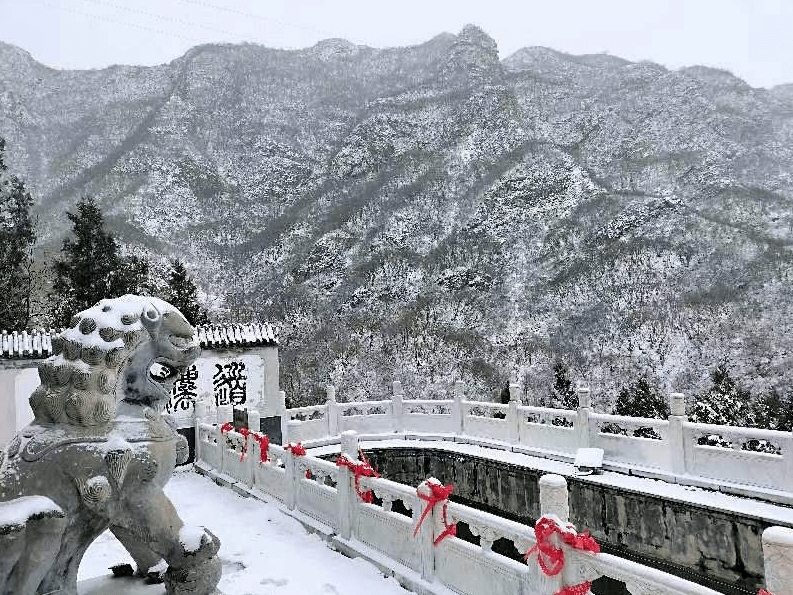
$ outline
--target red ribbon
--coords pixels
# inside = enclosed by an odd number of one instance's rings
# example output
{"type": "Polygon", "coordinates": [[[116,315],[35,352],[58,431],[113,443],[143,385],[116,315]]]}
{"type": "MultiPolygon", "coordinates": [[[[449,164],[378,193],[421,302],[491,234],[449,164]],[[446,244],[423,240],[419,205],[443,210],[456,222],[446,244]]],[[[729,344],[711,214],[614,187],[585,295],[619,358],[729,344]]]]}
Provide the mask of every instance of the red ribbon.
{"type": "MultiPolygon", "coordinates": [[[[306,450],[301,444],[299,440],[295,446],[290,443],[283,449],[287,451],[291,451],[294,456],[306,456],[306,450]]],[[[311,475],[310,470],[306,470],[305,478],[309,480],[311,475]]]]}
{"type": "MultiPolygon", "coordinates": [[[[550,539],[554,534],[558,534],[563,542],[575,549],[596,553],[600,553],[600,548],[596,541],[586,532],[582,533],[568,532],[562,530],[553,518],[543,517],[536,524],[534,530],[537,542],[525,555],[525,561],[536,550],[538,554],[538,562],[543,572],[548,576],[555,576],[563,569],[565,556],[563,549],[552,544],[550,539]]],[[[555,593],[555,595],[585,595],[591,587],[591,582],[587,581],[578,585],[566,586],[555,593]]],[[[567,526],[572,528],[572,524],[567,526]]]]}
{"type": "Polygon", "coordinates": [[[264,463],[268,461],[269,441],[269,437],[265,434],[260,434],[257,432],[252,432],[251,435],[253,439],[259,444],[260,450],[260,462],[264,463]]]}
{"type": "Polygon", "coordinates": [[[439,483],[426,481],[425,483],[431,488],[431,495],[427,495],[423,494],[417,490],[417,494],[419,498],[427,502],[426,506],[414,531],[414,537],[417,535],[424,520],[437,503],[443,502],[442,513],[442,518],[444,526],[444,531],[432,542],[435,547],[446,537],[450,535],[456,536],[456,523],[448,524],[447,515],[447,510],[448,498],[453,491],[455,485],[451,484],[444,486],[439,483]]]}
{"type": "Polygon", "coordinates": [[[772,593],[764,589],[760,589],[758,592],[758,595],[773,595],[772,593]]]}
{"type": "Polygon", "coordinates": [[[302,446],[299,440],[295,446],[291,445],[291,443],[284,447],[284,450],[291,451],[294,456],[306,456],[306,449],[302,446]]]}
{"type": "MultiPolygon", "coordinates": [[[[245,438],[240,458],[240,462],[244,461],[248,446],[248,436],[260,444],[260,459],[262,463],[268,461],[269,439],[267,435],[263,435],[242,426],[237,432],[245,438]]],[[[221,434],[234,431],[234,425],[230,422],[225,422],[220,429],[221,434]]],[[[304,455],[306,450],[301,448],[304,455]]]]}
{"type": "Polygon", "coordinates": [[[354,473],[355,479],[354,485],[356,493],[363,502],[372,503],[373,499],[373,492],[370,490],[362,492],[360,486],[360,479],[362,476],[371,477],[380,477],[380,474],[373,468],[363,452],[359,449],[359,455],[362,462],[356,463],[343,454],[340,454],[335,464],[340,467],[347,467],[354,473]]]}

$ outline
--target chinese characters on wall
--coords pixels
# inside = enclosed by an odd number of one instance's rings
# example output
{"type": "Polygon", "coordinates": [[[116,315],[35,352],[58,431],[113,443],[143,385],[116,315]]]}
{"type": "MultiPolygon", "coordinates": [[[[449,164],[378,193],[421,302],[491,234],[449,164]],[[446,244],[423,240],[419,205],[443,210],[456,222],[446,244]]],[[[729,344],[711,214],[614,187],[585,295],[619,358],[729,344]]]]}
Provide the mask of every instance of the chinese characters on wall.
{"type": "Polygon", "coordinates": [[[254,360],[243,357],[231,360],[220,360],[216,359],[200,360],[186,369],[174,384],[170,398],[165,407],[166,413],[185,418],[192,416],[195,401],[199,398],[207,398],[212,394],[212,401],[206,404],[210,406],[232,405],[237,408],[246,404],[251,405],[251,399],[255,401],[256,387],[249,387],[249,374],[256,378],[261,365],[254,360]]]}
{"type": "Polygon", "coordinates": [[[197,389],[198,371],[196,364],[192,364],[187,368],[175,382],[172,390],[171,397],[166,405],[166,411],[170,414],[192,410],[194,402],[198,395],[197,389]]]}
{"type": "Polygon", "coordinates": [[[212,378],[213,384],[214,401],[216,406],[227,405],[239,406],[246,403],[247,376],[245,372],[246,367],[244,362],[233,361],[223,364],[215,364],[216,370],[212,378]]]}

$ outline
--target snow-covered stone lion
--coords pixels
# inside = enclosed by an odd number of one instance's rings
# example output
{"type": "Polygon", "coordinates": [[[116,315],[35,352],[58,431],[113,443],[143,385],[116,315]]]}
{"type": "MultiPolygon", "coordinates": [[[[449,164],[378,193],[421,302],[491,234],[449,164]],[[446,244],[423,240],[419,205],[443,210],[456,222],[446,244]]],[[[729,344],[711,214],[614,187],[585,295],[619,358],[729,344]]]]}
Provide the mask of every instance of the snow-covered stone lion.
{"type": "Polygon", "coordinates": [[[200,353],[195,330],[174,306],[155,298],[129,295],[103,301],[73,317],[69,328],[53,339],[53,356],[38,366],[41,383],[29,399],[36,418],[0,452],[0,592],[4,595],[77,594],[76,577],[83,554],[94,539],[109,528],[132,555],[141,576],[164,560],[169,565],[164,577],[168,595],[206,595],[213,592],[220,577],[219,542],[208,530],[184,526],[173,506],[163,492],[179,456],[184,456],[186,444],[160,414],[176,378],[200,353]]]}

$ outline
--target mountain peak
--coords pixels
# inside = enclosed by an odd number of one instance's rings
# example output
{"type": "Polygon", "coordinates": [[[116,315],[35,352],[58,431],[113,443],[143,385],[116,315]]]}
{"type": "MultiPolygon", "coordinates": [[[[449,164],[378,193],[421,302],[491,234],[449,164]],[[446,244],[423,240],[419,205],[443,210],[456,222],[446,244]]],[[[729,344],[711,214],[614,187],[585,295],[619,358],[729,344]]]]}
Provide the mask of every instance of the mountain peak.
{"type": "Polygon", "coordinates": [[[359,46],[345,39],[339,38],[330,38],[318,41],[315,45],[308,49],[308,52],[324,60],[327,60],[355,55],[362,50],[365,46],[359,46]]]}
{"type": "Polygon", "coordinates": [[[446,68],[444,68],[444,75],[455,78],[461,76],[480,80],[490,78],[501,73],[501,68],[498,55],[498,49],[495,40],[477,26],[468,24],[458,34],[449,51],[449,57],[446,68]]]}
{"type": "Polygon", "coordinates": [[[457,41],[477,45],[497,52],[497,45],[494,39],[487,34],[483,29],[473,24],[466,24],[457,36],[457,41]]]}

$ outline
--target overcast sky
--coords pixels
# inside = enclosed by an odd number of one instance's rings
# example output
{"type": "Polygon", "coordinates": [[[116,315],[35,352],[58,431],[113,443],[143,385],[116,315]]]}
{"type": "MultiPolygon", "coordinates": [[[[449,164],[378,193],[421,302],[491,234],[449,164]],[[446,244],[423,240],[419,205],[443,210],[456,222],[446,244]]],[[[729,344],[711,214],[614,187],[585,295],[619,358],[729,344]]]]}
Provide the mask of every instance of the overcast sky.
{"type": "Polygon", "coordinates": [[[271,47],[290,48],[307,47],[324,38],[337,37],[376,47],[418,44],[444,31],[456,33],[467,23],[478,24],[497,41],[502,58],[522,47],[540,45],[575,54],[605,52],[633,60],[649,59],[671,68],[699,64],[728,69],[754,86],[769,86],[793,82],[793,0],[392,0],[388,3],[381,0],[0,0],[0,40],[22,47],[43,63],[57,68],[99,68],[112,64],[156,64],[170,61],[199,43],[252,41],[271,47]]]}

